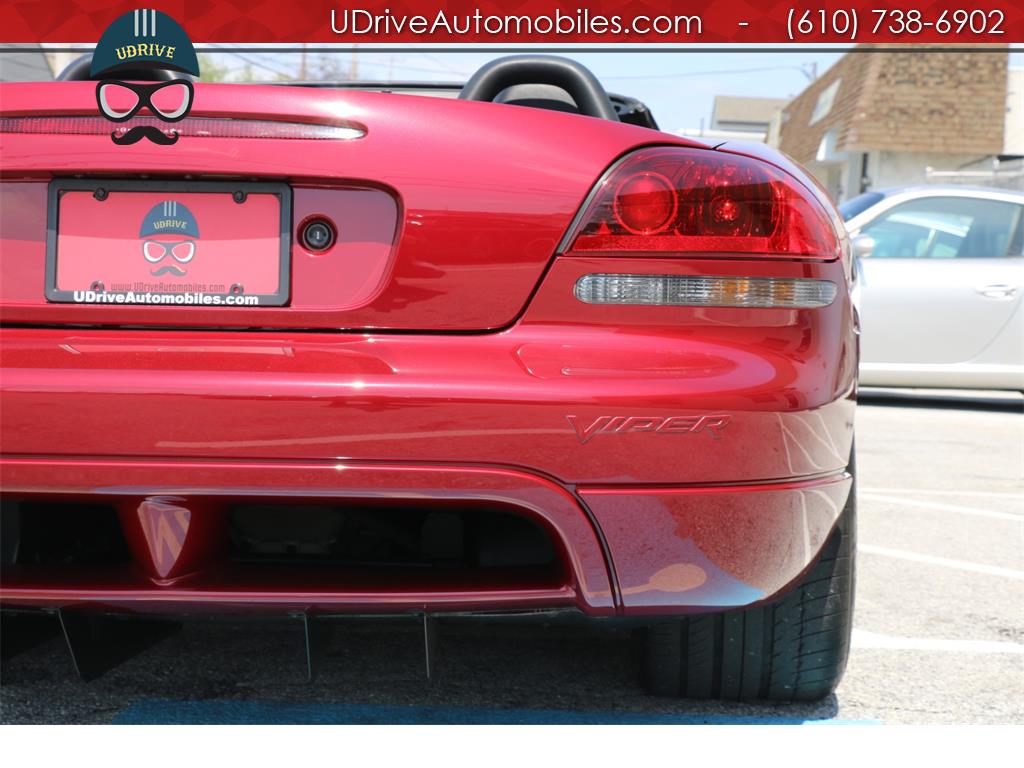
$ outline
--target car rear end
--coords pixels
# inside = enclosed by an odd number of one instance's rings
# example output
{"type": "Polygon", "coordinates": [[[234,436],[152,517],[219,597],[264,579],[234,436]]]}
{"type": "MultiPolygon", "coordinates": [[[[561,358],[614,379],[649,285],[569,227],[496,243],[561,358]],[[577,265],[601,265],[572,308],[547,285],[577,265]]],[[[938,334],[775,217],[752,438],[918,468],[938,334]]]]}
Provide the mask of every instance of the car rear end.
{"type": "MultiPolygon", "coordinates": [[[[822,561],[848,507],[857,349],[847,244],[839,218],[817,186],[784,158],[764,148],[705,145],[634,126],[538,110],[398,95],[239,85],[199,85],[178,144],[118,146],[95,109],[92,83],[1,86],[0,421],[3,563],[0,597],[4,609],[155,615],[256,613],[302,617],[558,611],[656,626],[652,634],[688,632],[686,615],[723,621],[784,600],[822,561]]],[[[743,697],[773,695],[768,673],[757,679],[708,693],[743,697]]],[[[680,673],[666,690],[699,695],[680,673]]]]}

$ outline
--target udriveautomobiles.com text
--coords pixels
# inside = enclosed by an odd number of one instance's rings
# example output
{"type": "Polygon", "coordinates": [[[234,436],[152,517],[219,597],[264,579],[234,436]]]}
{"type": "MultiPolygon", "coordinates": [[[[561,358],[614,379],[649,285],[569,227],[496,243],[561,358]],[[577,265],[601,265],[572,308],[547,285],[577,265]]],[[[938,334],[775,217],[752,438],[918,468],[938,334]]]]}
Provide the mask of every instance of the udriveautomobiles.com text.
{"type": "Polygon", "coordinates": [[[114,292],[90,290],[84,291],[75,291],[71,294],[74,303],[127,304],[169,304],[211,306],[231,305],[242,306],[259,306],[261,297],[253,295],[213,295],[202,293],[144,293],[131,291],[123,292],[114,292]]]}
{"type": "Polygon", "coordinates": [[[610,35],[633,34],[640,36],[699,36],[703,31],[702,18],[696,15],[638,15],[626,18],[619,15],[594,14],[587,9],[578,9],[572,14],[557,9],[547,14],[527,15],[504,15],[486,14],[478,9],[471,13],[451,13],[443,9],[429,15],[394,13],[389,9],[376,13],[362,9],[330,10],[331,31],[340,35],[389,35],[410,34],[428,36],[477,36],[485,34],[498,36],[521,35],[549,35],[554,37],[572,35],[610,35]]]}

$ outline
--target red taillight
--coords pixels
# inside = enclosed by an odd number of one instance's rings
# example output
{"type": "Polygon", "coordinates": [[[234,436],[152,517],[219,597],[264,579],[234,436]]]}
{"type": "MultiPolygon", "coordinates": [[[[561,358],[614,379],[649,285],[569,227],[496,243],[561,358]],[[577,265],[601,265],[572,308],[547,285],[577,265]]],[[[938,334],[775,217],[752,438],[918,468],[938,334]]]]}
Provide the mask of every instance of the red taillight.
{"type": "Polygon", "coordinates": [[[658,173],[642,172],[626,177],[620,184],[613,197],[613,206],[616,220],[624,229],[633,234],[647,235],[660,233],[672,224],[677,208],[677,198],[671,181],[658,173]]]}
{"type": "Polygon", "coordinates": [[[569,253],[600,252],[740,254],[759,254],[802,258],[833,259],[839,256],[840,245],[831,221],[811,192],[782,170],[752,158],[719,152],[675,147],[658,147],[639,150],[621,162],[601,185],[570,240],[569,253]]]}

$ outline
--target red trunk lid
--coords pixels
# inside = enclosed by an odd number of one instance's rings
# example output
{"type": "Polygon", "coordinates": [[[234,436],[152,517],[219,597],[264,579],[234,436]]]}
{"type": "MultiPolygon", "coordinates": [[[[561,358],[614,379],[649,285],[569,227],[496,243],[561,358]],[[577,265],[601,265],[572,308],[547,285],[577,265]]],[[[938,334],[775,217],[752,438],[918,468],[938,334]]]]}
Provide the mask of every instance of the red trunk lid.
{"type": "Polygon", "coordinates": [[[176,125],[184,134],[176,145],[115,145],[108,134],[116,127],[99,119],[91,82],[0,85],[0,239],[0,312],[8,323],[205,327],[487,330],[509,325],[524,307],[580,205],[605,168],[624,152],[642,144],[688,142],[634,126],[527,108],[388,94],[253,85],[199,85],[190,118],[176,125]],[[103,304],[76,299],[75,291],[137,287],[148,293],[192,295],[193,300],[170,303],[105,297],[103,304]],[[335,231],[334,244],[319,252],[302,245],[303,226],[314,219],[325,219],[335,231]],[[233,294],[263,296],[259,305],[207,301],[201,297],[233,294]]]}

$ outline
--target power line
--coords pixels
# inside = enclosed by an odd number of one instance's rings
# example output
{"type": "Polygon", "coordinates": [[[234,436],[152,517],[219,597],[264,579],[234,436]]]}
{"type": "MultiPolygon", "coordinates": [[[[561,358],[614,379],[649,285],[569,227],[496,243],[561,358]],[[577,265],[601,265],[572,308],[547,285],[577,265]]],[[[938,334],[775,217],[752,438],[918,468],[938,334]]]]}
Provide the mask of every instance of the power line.
{"type": "MultiPolygon", "coordinates": [[[[614,75],[601,77],[601,80],[614,81],[633,81],[678,79],[696,77],[754,73],[767,71],[798,70],[811,82],[816,79],[817,62],[810,62],[800,65],[787,65],[721,70],[712,70],[644,75],[614,75]]],[[[466,78],[467,74],[447,64],[436,56],[423,52],[415,52],[419,55],[439,65],[442,69],[419,67],[412,65],[395,63],[390,65],[394,70],[437,74],[451,74],[466,78]]],[[[217,52],[232,56],[250,65],[290,80],[296,79],[296,75],[267,65],[228,48],[218,48],[217,52]]],[[[389,66],[383,63],[363,60],[363,65],[375,68],[389,66]]],[[[337,53],[352,53],[352,51],[340,50],[337,53]]]]}
{"type": "MultiPolygon", "coordinates": [[[[268,65],[228,48],[218,48],[216,53],[222,53],[234,57],[243,62],[289,80],[296,80],[295,73],[286,72],[268,65]]],[[[469,76],[465,73],[446,66],[442,61],[432,56],[427,56],[444,69],[421,67],[397,63],[391,65],[395,70],[427,73],[436,75],[450,73],[464,78],[469,76]]],[[[388,66],[384,63],[363,60],[361,63],[365,66],[376,68],[388,66]]],[[[342,54],[346,53],[351,54],[351,50],[340,50],[336,53],[342,54]]]]}
{"type": "Polygon", "coordinates": [[[445,72],[458,75],[461,77],[468,77],[469,75],[463,71],[454,67],[435,56],[427,52],[419,51],[418,54],[423,57],[441,66],[445,72]]]}
{"type": "Polygon", "coordinates": [[[250,65],[269,72],[289,80],[295,80],[295,74],[284,72],[252,59],[247,56],[227,48],[218,48],[216,53],[223,53],[234,57],[250,65]]]}
{"type": "Polygon", "coordinates": [[[626,76],[605,76],[599,79],[604,80],[646,80],[669,79],[734,74],[744,74],[776,70],[787,70],[794,69],[799,71],[811,80],[815,79],[816,67],[816,61],[803,65],[788,65],[712,71],[696,71],[692,72],[626,76]]]}
{"type": "Polygon", "coordinates": [[[452,69],[441,69],[421,67],[393,62],[368,61],[363,60],[362,65],[369,68],[375,68],[379,69],[387,67],[395,70],[417,72],[438,75],[450,74],[464,79],[468,79],[469,75],[463,71],[452,69]]]}

